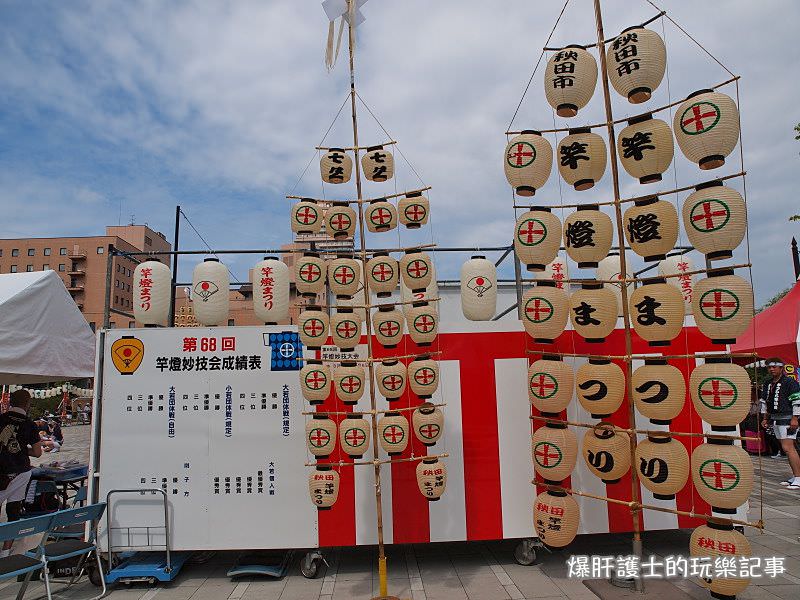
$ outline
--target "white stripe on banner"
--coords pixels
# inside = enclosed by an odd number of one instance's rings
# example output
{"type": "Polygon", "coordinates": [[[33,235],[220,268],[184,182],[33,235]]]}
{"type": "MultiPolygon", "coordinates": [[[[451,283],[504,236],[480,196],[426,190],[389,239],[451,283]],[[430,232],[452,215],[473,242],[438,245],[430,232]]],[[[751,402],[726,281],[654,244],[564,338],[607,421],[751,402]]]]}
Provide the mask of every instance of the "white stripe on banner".
{"type": "Polygon", "coordinates": [[[445,452],[450,456],[442,460],[446,463],[448,476],[446,494],[439,502],[429,502],[430,542],[467,540],[466,523],[465,492],[463,446],[460,371],[459,361],[440,361],[440,385],[431,402],[447,404],[442,409],[445,417],[443,438],[427,451],[430,454],[445,452]]]}
{"type": "Polygon", "coordinates": [[[532,508],[535,497],[535,486],[529,483],[534,477],[533,465],[530,452],[531,427],[530,420],[530,406],[527,397],[527,359],[496,359],[495,366],[501,494],[503,535],[503,539],[530,537],[534,535],[532,512],[532,508]]]}
{"type": "MultiPolygon", "coordinates": [[[[589,471],[582,454],[583,440],[585,433],[592,430],[582,427],[569,427],[577,436],[578,450],[576,466],[571,476],[572,486],[576,490],[600,496],[607,496],[606,486],[601,480],[589,471]]],[[[579,506],[581,515],[578,533],[609,533],[609,520],[606,502],[580,496],[573,496],[579,506]]],[[[573,399],[567,409],[568,420],[575,422],[592,423],[597,421],[585,410],[577,399],[577,395],[573,395],[573,399]]],[[[565,361],[570,364],[575,372],[583,364],[589,361],[585,358],[573,358],[565,357],[565,361]]]]}
{"type": "MultiPolygon", "coordinates": [[[[642,510],[644,530],[678,529],[678,515],[651,510],[642,510]]],[[[653,493],[640,483],[639,486],[642,503],[670,509],[677,509],[676,500],[659,500],[654,497],[653,493]]],[[[635,409],[635,428],[663,431],[669,431],[669,426],[654,424],[635,409]]],[[[644,360],[634,359],[631,366],[634,371],[644,365],[644,360]]],[[[640,434],[636,436],[639,442],[647,438],[640,434]]],[[[635,459],[632,464],[632,469],[638,469],[638,464],[635,459]]]]}

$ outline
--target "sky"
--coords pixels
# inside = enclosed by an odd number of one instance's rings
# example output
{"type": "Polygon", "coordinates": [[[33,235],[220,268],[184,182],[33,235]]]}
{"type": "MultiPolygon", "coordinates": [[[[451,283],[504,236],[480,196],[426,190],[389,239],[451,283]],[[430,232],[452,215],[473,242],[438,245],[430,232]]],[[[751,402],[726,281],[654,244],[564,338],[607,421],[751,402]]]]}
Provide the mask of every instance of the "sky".
{"type": "MultiPolygon", "coordinates": [[[[328,22],[319,0],[49,1],[3,0],[0,13],[0,237],[98,235],[107,224],[144,223],[172,238],[175,208],[178,204],[211,248],[269,249],[290,241],[288,193],[328,198],[353,198],[354,185],[323,186],[319,178],[317,144],[333,146],[353,145],[349,103],[335,119],[349,92],[346,52],[329,73],[323,62],[328,22]]],[[[439,0],[371,0],[361,8],[367,20],[357,29],[356,62],[360,140],[363,145],[398,140],[397,176],[387,183],[366,185],[365,196],[376,197],[430,185],[431,226],[415,234],[402,231],[367,239],[372,245],[396,247],[424,243],[471,248],[505,246],[512,239],[515,216],[511,191],[502,170],[507,128],[563,4],[562,0],[439,0]]],[[[798,107],[800,48],[794,42],[800,4],[791,0],[696,2],[661,0],[667,13],[734,74],[740,75],[739,96],[750,232],[730,264],[752,263],[757,305],[793,282],[789,241],[800,233],[800,224],[787,221],[800,210],[795,190],[800,170],[800,142],[794,140],[793,126],[800,121],[798,107]]],[[[669,73],[648,104],[637,106],[614,94],[614,118],[639,114],[730,78],[730,74],[672,23],[662,18],[649,26],[666,39],[669,73]]],[[[578,126],[604,120],[600,84],[589,104],[575,119],[557,118],[544,99],[542,62],[523,100],[512,129],[578,126]]],[[[683,158],[677,148],[674,164],[660,185],[642,186],[622,172],[622,197],[677,188],[741,170],[738,146],[722,169],[704,173],[683,158]]],[[[570,0],[549,45],[553,46],[597,41],[591,0],[570,0]]],[[[543,205],[613,200],[610,171],[593,190],[579,193],[565,187],[556,170],[534,200],[543,205]]],[[[655,15],[656,9],[641,0],[603,1],[606,38],[655,15]]],[[[475,252],[436,254],[439,278],[457,279],[460,264],[475,252]]],[[[225,256],[235,277],[244,280],[257,255],[225,256]]],[[[184,223],[180,247],[203,250],[205,243],[184,223]]],[[[181,260],[179,279],[187,281],[196,258],[181,260]]],[[[680,207],[687,194],[663,195],[680,207]]],[[[736,98],[735,84],[720,90],[736,98]]],[[[732,180],[731,186],[742,191],[742,180],[732,180]]],[[[670,111],[656,115],[671,123],[670,111]]]]}

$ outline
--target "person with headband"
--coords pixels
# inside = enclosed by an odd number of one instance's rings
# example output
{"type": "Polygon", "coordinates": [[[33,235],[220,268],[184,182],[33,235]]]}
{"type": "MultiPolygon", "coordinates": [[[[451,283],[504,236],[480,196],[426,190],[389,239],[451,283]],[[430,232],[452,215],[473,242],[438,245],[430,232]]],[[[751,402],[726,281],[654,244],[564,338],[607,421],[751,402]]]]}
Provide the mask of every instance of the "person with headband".
{"type": "Polygon", "coordinates": [[[771,358],[766,363],[771,379],[762,386],[761,399],[765,402],[766,408],[765,418],[762,424],[765,428],[771,424],[775,434],[788,458],[793,476],[780,484],[791,490],[800,490],[800,457],[795,446],[800,415],[800,384],[784,373],[784,362],[778,358],[771,358]]]}

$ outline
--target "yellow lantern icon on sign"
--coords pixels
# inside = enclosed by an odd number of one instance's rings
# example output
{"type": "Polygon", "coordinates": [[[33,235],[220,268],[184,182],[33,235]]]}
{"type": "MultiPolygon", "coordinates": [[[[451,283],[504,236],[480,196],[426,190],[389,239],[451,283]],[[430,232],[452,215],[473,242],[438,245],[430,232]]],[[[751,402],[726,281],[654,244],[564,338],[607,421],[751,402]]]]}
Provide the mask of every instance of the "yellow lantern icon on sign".
{"type": "Polygon", "coordinates": [[[129,375],[134,373],[140,365],[144,356],[144,346],[142,341],[132,336],[124,336],[112,343],[111,352],[111,357],[114,365],[119,372],[123,375],[129,375]]]}

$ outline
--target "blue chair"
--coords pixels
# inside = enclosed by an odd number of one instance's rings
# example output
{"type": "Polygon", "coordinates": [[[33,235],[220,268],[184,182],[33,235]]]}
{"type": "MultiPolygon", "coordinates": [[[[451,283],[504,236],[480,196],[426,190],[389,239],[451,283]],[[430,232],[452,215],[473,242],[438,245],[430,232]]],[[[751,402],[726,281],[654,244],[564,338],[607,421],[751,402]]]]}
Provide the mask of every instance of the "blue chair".
{"type": "MultiPolygon", "coordinates": [[[[24,554],[7,556],[0,559],[0,580],[16,578],[20,575],[25,575],[25,580],[17,597],[18,599],[22,598],[34,571],[47,569],[43,557],[43,546],[46,535],[42,535],[42,540],[36,550],[24,554]]],[[[0,542],[14,540],[38,534],[44,534],[50,529],[53,515],[38,516],[10,522],[0,525],[0,542]]],[[[49,582],[45,577],[45,585],[48,599],[50,596],[49,582]]]]}
{"type": "Polygon", "coordinates": [[[51,598],[49,588],[49,576],[47,567],[48,563],[81,556],[77,572],[68,583],[67,587],[71,585],[79,578],[89,554],[94,553],[102,586],[102,591],[99,595],[93,596],[91,600],[97,600],[105,595],[106,591],[105,579],[97,545],[95,544],[96,526],[106,507],[104,502],[57,512],[51,516],[50,529],[54,530],[62,528],[90,523],[88,539],[85,541],[81,539],[66,539],[46,544],[40,547],[41,560],[44,565],[44,577],[49,599],[51,598]]]}
{"type": "MultiPolygon", "coordinates": [[[[75,523],[65,527],[61,527],[52,530],[49,534],[50,539],[83,539],[85,531],[85,524],[81,523],[75,523]]],[[[86,486],[81,486],[72,498],[71,508],[82,507],[87,499],[87,490],[86,486]]]]}

